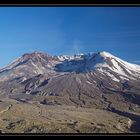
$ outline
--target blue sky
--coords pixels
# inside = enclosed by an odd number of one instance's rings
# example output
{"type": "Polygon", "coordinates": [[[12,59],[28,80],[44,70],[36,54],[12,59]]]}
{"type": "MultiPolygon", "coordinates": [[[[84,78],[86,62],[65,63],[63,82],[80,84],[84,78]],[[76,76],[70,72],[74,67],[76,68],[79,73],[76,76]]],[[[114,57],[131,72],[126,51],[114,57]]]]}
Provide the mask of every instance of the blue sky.
{"type": "Polygon", "coordinates": [[[35,51],[47,51],[50,55],[69,54],[73,54],[79,51],[80,53],[95,52],[101,51],[105,50],[129,62],[136,63],[140,63],[140,7],[0,7],[0,68],[10,63],[11,61],[25,53],[29,53],[35,51]]]}

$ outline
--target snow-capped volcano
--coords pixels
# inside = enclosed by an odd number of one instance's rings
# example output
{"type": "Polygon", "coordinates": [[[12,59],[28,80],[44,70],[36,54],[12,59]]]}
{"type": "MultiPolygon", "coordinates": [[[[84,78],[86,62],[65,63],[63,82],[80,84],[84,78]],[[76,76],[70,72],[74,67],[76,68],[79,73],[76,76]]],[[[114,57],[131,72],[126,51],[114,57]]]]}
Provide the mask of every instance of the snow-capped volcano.
{"type": "Polygon", "coordinates": [[[135,79],[139,78],[140,74],[140,66],[126,62],[119,58],[107,52],[103,51],[104,52],[93,53],[87,54],[69,55],[51,56],[46,53],[42,52],[36,52],[29,54],[25,54],[21,57],[12,62],[11,64],[4,68],[0,70],[0,74],[1,80],[10,78],[21,77],[29,77],[34,76],[40,74],[44,74],[52,76],[60,73],[71,72],[82,73],[93,72],[98,72],[106,75],[112,77],[118,81],[121,79],[127,79],[127,80],[131,79],[135,79]]]}
{"type": "Polygon", "coordinates": [[[101,52],[100,55],[104,58],[104,62],[96,65],[96,68],[100,70],[98,71],[104,72],[105,67],[109,73],[110,70],[110,72],[115,73],[119,76],[121,77],[119,78],[130,79],[135,79],[139,78],[140,74],[140,66],[135,64],[127,63],[129,62],[124,61],[121,59],[107,52],[101,52]]]}
{"type": "Polygon", "coordinates": [[[0,96],[4,97],[15,98],[37,98],[41,96],[41,99],[44,98],[48,100],[54,104],[64,104],[86,106],[95,106],[103,108],[110,108],[112,102],[112,106],[117,108],[118,104],[123,104],[121,108],[126,109],[124,106],[129,107],[130,104],[139,104],[140,96],[140,87],[139,89],[140,81],[140,66],[126,62],[119,58],[107,52],[103,51],[103,52],[92,53],[86,54],[81,54],[69,56],[70,55],[51,56],[46,53],[39,52],[35,52],[30,54],[25,54],[11,63],[11,64],[4,68],[0,70],[0,96]]]}
{"type": "Polygon", "coordinates": [[[71,71],[78,72],[93,72],[98,71],[102,73],[103,74],[107,74],[108,76],[115,75],[118,77],[120,77],[122,79],[137,79],[140,75],[140,66],[138,65],[129,63],[107,52],[103,51],[103,52],[94,53],[89,55],[80,55],[77,57],[72,56],[65,59],[63,61],[65,60],[66,61],[57,65],[57,69],[60,73],[61,71],[66,72],[73,72],[71,71]],[[66,59],[69,58],[71,59],[66,59]],[[80,59],[77,59],[78,58],[80,59]]]}
{"type": "Polygon", "coordinates": [[[46,53],[38,52],[33,52],[35,53],[28,54],[28,53],[23,55],[19,58],[18,58],[11,63],[11,64],[0,70],[0,74],[1,80],[6,79],[20,77],[29,77],[27,78],[40,74],[47,74],[54,73],[53,68],[56,64],[58,60],[54,57],[50,56],[46,53]]]}

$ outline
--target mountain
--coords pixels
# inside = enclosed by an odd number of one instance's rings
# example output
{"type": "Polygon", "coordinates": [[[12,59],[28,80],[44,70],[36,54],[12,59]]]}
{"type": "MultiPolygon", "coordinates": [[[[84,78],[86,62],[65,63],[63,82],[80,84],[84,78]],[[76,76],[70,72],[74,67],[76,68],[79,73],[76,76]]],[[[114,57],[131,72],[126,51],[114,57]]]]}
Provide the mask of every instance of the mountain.
{"type": "Polygon", "coordinates": [[[34,102],[38,102],[42,104],[50,105],[71,105],[85,107],[92,107],[105,109],[113,111],[119,110],[124,112],[128,111],[129,112],[133,110],[139,110],[140,106],[140,66],[126,62],[119,58],[107,52],[103,51],[103,52],[84,54],[79,54],[71,56],[65,55],[55,56],[51,56],[46,53],[42,52],[36,52],[29,54],[25,54],[11,63],[11,64],[0,70],[0,97],[3,98],[8,97],[19,101],[34,102]]]}
{"type": "Polygon", "coordinates": [[[45,73],[50,74],[48,73],[53,73],[52,67],[54,66],[57,61],[57,59],[45,53],[35,52],[31,54],[25,54],[21,57],[12,62],[11,64],[4,68],[0,70],[0,74],[2,79],[0,80],[7,80],[5,79],[9,78],[24,77],[24,79],[28,77],[28,78],[39,74],[43,74],[45,73]]]}

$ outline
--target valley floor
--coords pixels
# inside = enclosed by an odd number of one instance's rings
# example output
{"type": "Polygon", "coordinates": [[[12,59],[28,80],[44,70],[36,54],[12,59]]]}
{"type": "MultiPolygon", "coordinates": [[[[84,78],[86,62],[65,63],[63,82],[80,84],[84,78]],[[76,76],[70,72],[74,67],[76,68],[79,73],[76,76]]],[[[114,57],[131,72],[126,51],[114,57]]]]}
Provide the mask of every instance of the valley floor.
{"type": "Polygon", "coordinates": [[[128,118],[109,111],[97,109],[89,108],[83,108],[72,106],[59,106],[43,105],[35,103],[23,103],[10,99],[4,99],[0,101],[0,132],[3,133],[133,133],[130,131],[131,125],[132,127],[133,122],[132,120],[128,118]]]}

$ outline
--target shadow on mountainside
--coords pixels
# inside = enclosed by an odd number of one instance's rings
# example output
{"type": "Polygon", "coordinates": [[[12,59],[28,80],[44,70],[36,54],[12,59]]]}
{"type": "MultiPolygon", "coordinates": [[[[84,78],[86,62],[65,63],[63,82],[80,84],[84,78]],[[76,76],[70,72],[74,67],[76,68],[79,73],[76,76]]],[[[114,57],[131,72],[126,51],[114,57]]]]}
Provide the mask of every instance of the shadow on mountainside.
{"type": "Polygon", "coordinates": [[[110,108],[111,112],[115,113],[122,116],[130,118],[133,122],[134,120],[134,122],[131,127],[130,129],[131,131],[136,133],[140,133],[140,126],[139,128],[140,124],[140,115],[133,114],[131,113],[125,112],[118,110],[117,110],[114,108],[110,108]]]}
{"type": "Polygon", "coordinates": [[[86,60],[73,60],[67,61],[68,60],[64,61],[61,63],[56,65],[55,67],[55,71],[60,72],[76,72],[77,73],[84,72],[86,62],[84,61],[86,60]]]}

